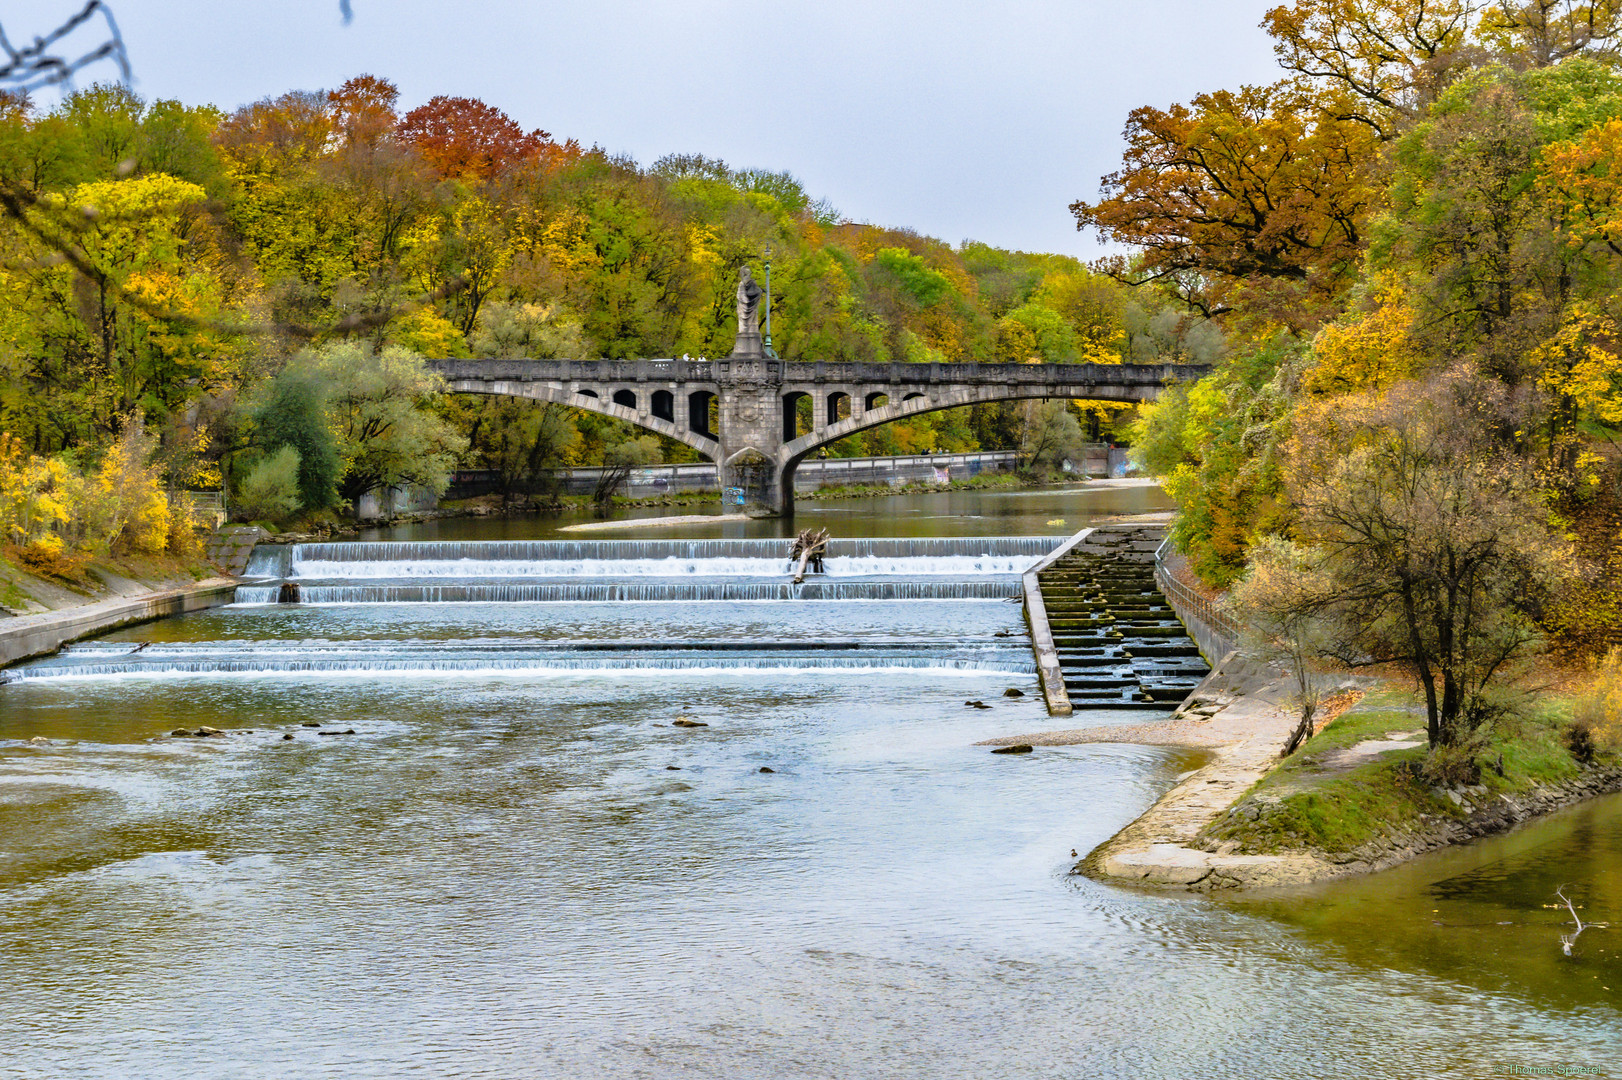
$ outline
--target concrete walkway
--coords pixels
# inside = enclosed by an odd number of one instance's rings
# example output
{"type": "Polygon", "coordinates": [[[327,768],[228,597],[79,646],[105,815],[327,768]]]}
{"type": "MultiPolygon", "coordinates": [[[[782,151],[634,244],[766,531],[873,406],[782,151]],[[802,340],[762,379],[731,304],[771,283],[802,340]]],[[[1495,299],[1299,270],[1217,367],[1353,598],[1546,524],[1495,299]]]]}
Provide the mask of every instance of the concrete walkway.
{"type": "Polygon", "coordinates": [[[216,577],[185,587],[130,596],[121,596],[55,611],[0,620],[0,667],[54,652],[66,643],[121,627],[171,615],[223,605],[232,602],[237,584],[235,579],[216,577]]]}

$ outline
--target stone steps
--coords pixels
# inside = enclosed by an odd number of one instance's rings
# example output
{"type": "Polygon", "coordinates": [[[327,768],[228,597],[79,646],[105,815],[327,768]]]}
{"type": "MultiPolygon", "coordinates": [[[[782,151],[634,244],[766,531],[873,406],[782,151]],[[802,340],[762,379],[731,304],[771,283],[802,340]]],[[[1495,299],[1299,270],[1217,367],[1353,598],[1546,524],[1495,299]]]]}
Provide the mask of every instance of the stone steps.
{"type": "Polygon", "coordinates": [[[1055,649],[1072,708],[1165,708],[1185,697],[1208,670],[1195,644],[1156,587],[1149,558],[1159,541],[1138,529],[1100,530],[1038,575],[1055,649]]]}

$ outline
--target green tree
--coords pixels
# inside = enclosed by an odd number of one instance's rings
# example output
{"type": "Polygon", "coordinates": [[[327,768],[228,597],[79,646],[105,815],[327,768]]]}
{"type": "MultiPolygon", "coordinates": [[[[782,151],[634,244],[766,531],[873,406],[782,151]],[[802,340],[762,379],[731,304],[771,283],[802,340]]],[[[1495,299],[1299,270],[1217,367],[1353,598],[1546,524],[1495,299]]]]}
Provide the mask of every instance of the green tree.
{"type": "Polygon", "coordinates": [[[300,508],[298,451],[292,445],[284,445],[251,468],[241,484],[234,503],[236,514],[246,520],[282,521],[290,516],[300,508]]]}
{"type": "Polygon", "coordinates": [[[256,429],[255,442],[266,452],[274,454],[284,447],[291,447],[297,453],[297,485],[299,500],[305,510],[323,510],[335,504],[343,466],[327,413],[328,387],[316,373],[295,363],[268,385],[264,400],[253,414],[256,429]]]}
{"type": "Polygon", "coordinates": [[[328,387],[326,411],[343,465],[340,493],[353,503],[363,495],[382,488],[412,484],[440,493],[467,443],[442,416],[428,408],[430,396],[443,392],[443,381],[428,371],[419,355],[393,346],[376,352],[356,342],[342,342],[300,356],[297,363],[328,387]]]}

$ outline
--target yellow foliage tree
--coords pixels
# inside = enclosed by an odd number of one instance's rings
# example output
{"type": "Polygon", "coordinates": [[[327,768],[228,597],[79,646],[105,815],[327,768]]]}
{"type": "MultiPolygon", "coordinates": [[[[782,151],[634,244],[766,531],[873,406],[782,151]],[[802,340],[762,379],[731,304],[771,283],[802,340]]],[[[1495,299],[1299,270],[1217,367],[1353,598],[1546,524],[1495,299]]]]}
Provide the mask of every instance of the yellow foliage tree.
{"type": "Polygon", "coordinates": [[[1577,304],[1568,309],[1557,332],[1532,350],[1528,358],[1538,374],[1539,387],[1548,395],[1547,439],[1551,455],[1570,471],[1580,458],[1579,425],[1590,419],[1611,427],[1622,425],[1622,360],[1617,323],[1612,317],[1588,304],[1577,304]]]}
{"type": "Polygon", "coordinates": [[[1313,350],[1317,363],[1303,378],[1303,389],[1309,393],[1325,395],[1372,390],[1381,391],[1414,374],[1421,363],[1419,352],[1410,335],[1414,314],[1400,285],[1388,278],[1376,278],[1370,291],[1370,304],[1365,310],[1353,312],[1321,329],[1314,339],[1313,350]]]}
{"type": "Polygon", "coordinates": [[[1622,163],[1622,120],[1614,119],[1590,128],[1575,140],[1553,144],[1544,150],[1539,186],[1560,203],[1565,214],[1568,242],[1579,248],[1602,243],[1614,254],[1622,255],[1622,163]]]}
{"type": "Polygon", "coordinates": [[[71,519],[69,510],[62,500],[60,481],[65,470],[61,463],[35,457],[27,453],[20,439],[0,431],[0,533],[6,541],[25,548],[42,542],[60,552],[61,544],[51,530],[71,519]]]}
{"type": "Polygon", "coordinates": [[[85,505],[78,516],[86,524],[86,538],[95,548],[155,554],[166,550],[170,529],[168,500],[164,492],[159,468],[151,463],[156,440],[146,432],[138,416],[127,417],[122,432],[105,457],[86,493],[85,505]]]}

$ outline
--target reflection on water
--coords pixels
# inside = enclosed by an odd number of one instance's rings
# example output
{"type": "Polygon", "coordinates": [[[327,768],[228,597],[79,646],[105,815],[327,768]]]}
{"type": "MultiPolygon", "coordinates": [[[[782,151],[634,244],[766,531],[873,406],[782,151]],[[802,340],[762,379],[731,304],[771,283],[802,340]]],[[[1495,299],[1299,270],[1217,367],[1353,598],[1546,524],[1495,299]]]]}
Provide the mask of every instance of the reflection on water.
{"type": "Polygon", "coordinates": [[[1615,795],[1580,804],[1513,832],[1463,847],[1444,849],[1387,872],[1237,904],[1237,909],[1257,911],[1300,927],[1334,953],[1364,967],[1417,968],[1499,993],[1525,995],[1566,1009],[1622,1006],[1622,796],[1615,795]],[[1603,924],[1584,931],[1569,958],[1561,951],[1560,936],[1574,930],[1570,916],[1554,895],[1563,888],[1585,920],[1603,924]]]}
{"type": "Polygon", "coordinates": [[[1569,962],[1558,953],[1559,914],[1537,906],[1563,880],[1593,918],[1618,922],[1621,803],[1614,797],[1469,852],[1450,853],[1392,874],[1240,903],[1144,894],[1066,876],[1073,856],[1108,838],[1201,757],[1163,748],[1089,745],[994,757],[977,740],[1113,718],[1049,719],[1039,704],[1018,604],[992,600],[277,605],[222,608],[123,631],[22,669],[24,680],[0,687],[0,1073],[28,1077],[1243,1077],[1485,1077],[1507,1066],[1587,1065],[1620,1074],[1614,930],[1590,930],[1569,962]],[[492,666],[505,657],[565,659],[572,666],[516,670],[492,666]],[[233,730],[222,738],[169,737],[205,725],[233,730]],[[653,661],[636,669],[587,662],[592,656],[653,661]],[[875,660],[870,666],[815,664],[831,654],[875,660]],[[336,670],[272,677],[317,660],[336,670]],[[700,650],[716,654],[702,667],[676,662],[700,650]],[[376,657],[415,667],[367,670],[376,657]]]}

